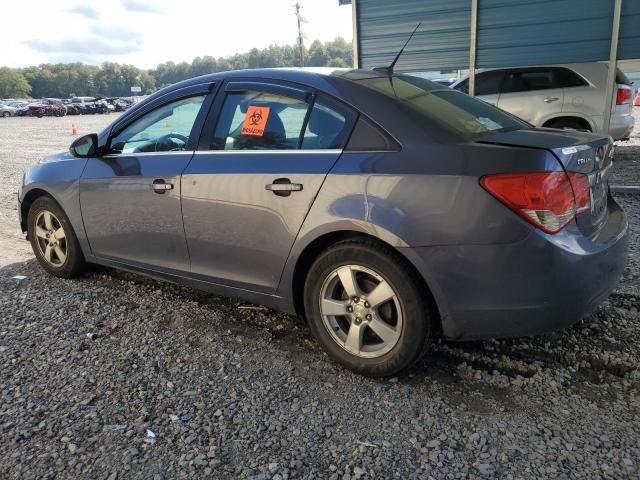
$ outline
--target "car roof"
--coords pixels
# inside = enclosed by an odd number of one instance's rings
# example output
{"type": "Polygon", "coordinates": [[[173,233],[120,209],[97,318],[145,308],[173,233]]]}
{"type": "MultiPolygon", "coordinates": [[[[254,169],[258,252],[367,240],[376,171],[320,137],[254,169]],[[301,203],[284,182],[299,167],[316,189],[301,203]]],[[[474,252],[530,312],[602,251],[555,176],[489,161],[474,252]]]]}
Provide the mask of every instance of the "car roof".
{"type": "Polygon", "coordinates": [[[333,79],[339,78],[350,80],[373,77],[382,77],[386,75],[372,70],[344,68],[320,67],[283,67],[281,68],[269,68],[236,70],[214,73],[188,79],[169,86],[157,92],[153,96],[163,95],[177,89],[199,84],[233,79],[237,78],[250,79],[254,78],[259,79],[294,82],[321,90],[338,96],[339,92],[335,91],[333,79]]]}
{"type": "MultiPolygon", "coordinates": [[[[406,118],[405,111],[393,98],[366,86],[367,80],[388,79],[387,73],[372,70],[323,67],[313,68],[273,68],[238,70],[209,74],[185,80],[161,89],[125,112],[115,123],[116,128],[124,124],[144,110],[152,103],[179,90],[194,86],[229,80],[259,80],[289,82],[320,91],[340,100],[375,122],[397,139],[409,133],[410,129],[405,126],[406,118]]],[[[459,138],[457,134],[434,126],[430,131],[437,132],[441,139],[446,137],[459,138]]],[[[416,126],[422,136],[424,127],[416,126]]],[[[450,87],[438,86],[444,90],[450,87]]],[[[109,132],[103,131],[100,135],[105,135],[109,132]]]]}

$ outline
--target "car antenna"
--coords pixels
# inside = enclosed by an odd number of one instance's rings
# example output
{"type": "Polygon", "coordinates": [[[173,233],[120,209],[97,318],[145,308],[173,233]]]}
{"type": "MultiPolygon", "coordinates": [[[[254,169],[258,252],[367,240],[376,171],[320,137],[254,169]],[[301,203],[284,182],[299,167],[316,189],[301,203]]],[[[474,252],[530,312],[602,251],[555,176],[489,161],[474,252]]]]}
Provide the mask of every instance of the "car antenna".
{"type": "Polygon", "coordinates": [[[373,68],[374,71],[386,74],[390,77],[392,76],[395,65],[402,54],[405,48],[416,32],[419,27],[421,26],[421,22],[419,22],[405,43],[392,62],[388,67],[379,67],[373,68]]]}

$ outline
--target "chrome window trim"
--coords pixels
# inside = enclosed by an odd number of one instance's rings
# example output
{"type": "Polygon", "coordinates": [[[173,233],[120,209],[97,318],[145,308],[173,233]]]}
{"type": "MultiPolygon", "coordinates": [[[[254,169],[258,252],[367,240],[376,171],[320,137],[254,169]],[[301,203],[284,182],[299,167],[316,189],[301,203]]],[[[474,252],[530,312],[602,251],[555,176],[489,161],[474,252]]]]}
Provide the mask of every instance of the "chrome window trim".
{"type": "Polygon", "coordinates": [[[121,153],[115,154],[115,153],[104,155],[99,158],[113,158],[128,157],[151,156],[155,156],[159,155],[166,156],[183,155],[187,155],[191,156],[194,152],[193,150],[184,151],[150,152],[139,152],[121,153]]]}
{"type": "Polygon", "coordinates": [[[301,149],[288,149],[280,150],[276,149],[264,150],[255,150],[247,149],[245,150],[199,150],[195,152],[195,155],[210,155],[214,154],[218,155],[257,154],[283,155],[304,154],[338,154],[344,151],[341,149],[311,149],[307,150],[301,149]]]}

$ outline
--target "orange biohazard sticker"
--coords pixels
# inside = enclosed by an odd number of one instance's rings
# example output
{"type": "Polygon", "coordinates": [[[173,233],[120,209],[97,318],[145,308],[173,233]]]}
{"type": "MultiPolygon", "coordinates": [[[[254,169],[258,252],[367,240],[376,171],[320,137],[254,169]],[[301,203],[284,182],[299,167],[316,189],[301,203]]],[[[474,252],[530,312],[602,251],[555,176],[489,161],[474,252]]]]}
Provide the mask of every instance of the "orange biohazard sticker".
{"type": "Polygon", "coordinates": [[[271,107],[261,106],[249,106],[242,126],[241,133],[242,135],[257,136],[263,136],[271,107]]]}

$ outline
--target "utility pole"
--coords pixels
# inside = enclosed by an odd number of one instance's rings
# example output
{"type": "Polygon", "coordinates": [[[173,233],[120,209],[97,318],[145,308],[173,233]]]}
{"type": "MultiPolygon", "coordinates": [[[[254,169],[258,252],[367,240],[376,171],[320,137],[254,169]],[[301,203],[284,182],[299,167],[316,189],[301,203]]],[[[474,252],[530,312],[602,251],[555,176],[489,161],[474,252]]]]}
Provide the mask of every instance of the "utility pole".
{"type": "Polygon", "coordinates": [[[304,58],[303,43],[303,39],[301,27],[301,18],[300,9],[303,7],[297,2],[294,7],[295,7],[296,16],[297,20],[298,34],[298,44],[300,59],[300,66],[304,68],[304,58]]]}

